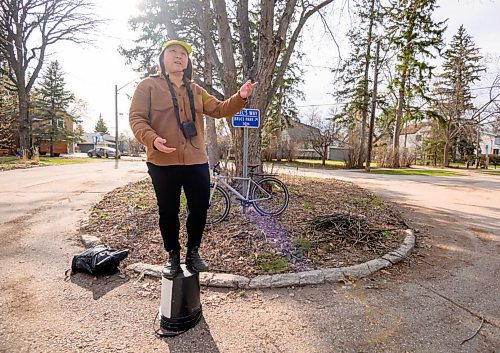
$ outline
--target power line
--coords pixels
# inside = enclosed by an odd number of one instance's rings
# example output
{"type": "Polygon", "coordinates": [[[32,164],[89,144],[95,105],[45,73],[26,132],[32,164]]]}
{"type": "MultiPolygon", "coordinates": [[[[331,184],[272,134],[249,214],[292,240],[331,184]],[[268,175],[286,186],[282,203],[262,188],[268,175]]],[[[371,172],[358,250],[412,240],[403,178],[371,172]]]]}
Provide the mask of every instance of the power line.
{"type": "Polygon", "coordinates": [[[319,104],[301,105],[296,106],[297,108],[304,107],[311,107],[328,106],[332,106],[346,104],[345,102],[339,102],[335,103],[331,103],[319,104]]]}
{"type": "Polygon", "coordinates": [[[103,37],[113,39],[123,40],[127,41],[134,42],[138,39],[137,38],[133,38],[121,37],[109,35],[100,35],[100,37],[103,37]]]}
{"type": "Polygon", "coordinates": [[[316,68],[321,68],[331,70],[335,70],[335,68],[326,66],[315,65],[307,64],[301,64],[299,65],[304,66],[316,68]]]}
{"type": "Polygon", "coordinates": [[[498,86],[490,86],[484,87],[470,88],[470,90],[474,90],[489,89],[496,88],[500,88],[500,86],[496,85],[498,86]]]}

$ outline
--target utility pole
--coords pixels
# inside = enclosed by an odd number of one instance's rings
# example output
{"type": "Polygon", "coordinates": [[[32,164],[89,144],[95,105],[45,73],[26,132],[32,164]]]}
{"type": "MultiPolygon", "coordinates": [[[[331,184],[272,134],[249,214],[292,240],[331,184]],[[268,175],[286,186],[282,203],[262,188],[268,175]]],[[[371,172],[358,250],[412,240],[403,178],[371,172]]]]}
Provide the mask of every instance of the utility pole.
{"type": "Polygon", "coordinates": [[[118,88],[116,84],[115,85],[115,159],[118,159],[119,155],[118,144],[118,88]]]}
{"type": "Polygon", "coordinates": [[[480,163],[480,130],[481,132],[480,123],[480,115],[478,118],[477,130],[477,134],[476,157],[476,169],[479,167],[480,163]]]}
{"type": "Polygon", "coordinates": [[[116,147],[115,155],[115,159],[118,159],[119,155],[118,146],[118,114],[118,92],[133,82],[137,80],[135,79],[118,88],[116,84],[115,83],[115,88],[114,92],[115,96],[115,149],[116,147]]]}
{"type": "Polygon", "coordinates": [[[379,64],[380,40],[378,40],[376,44],[376,53],[374,75],[374,82],[372,96],[372,100],[370,120],[368,141],[367,152],[367,158],[365,170],[370,173],[370,166],[372,154],[372,148],[374,128],[375,113],[377,102],[377,91],[379,64]]]}

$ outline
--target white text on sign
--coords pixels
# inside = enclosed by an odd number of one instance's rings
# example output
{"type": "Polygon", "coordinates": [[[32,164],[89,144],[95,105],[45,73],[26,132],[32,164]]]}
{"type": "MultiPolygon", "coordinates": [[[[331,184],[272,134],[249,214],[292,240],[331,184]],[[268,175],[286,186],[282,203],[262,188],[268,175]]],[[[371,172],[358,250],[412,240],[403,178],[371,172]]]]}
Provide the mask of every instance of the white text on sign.
{"type": "Polygon", "coordinates": [[[257,109],[244,109],[237,114],[232,118],[232,123],[234,127],[241,127],[258,128],[260,125],[260,111],[257,109]]]}

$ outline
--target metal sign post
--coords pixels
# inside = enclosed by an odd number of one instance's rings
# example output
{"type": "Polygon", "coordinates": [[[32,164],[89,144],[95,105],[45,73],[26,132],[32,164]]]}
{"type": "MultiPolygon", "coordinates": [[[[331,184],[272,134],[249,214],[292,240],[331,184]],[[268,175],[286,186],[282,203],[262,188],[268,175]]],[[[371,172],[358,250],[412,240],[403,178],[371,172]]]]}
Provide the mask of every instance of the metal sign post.
{"type": "Polygon", "coordinates": [[[243,139],[243,176],[244,178],[248,177],[248,170],[247,172],[248,166],[248,137],[249,139],[248,129],[249,128],[245,127],[242,129],[244,130],[243,139]]]}
{"type": "MultiPolygon", "coordinates": [[[[233,127],[241,127],[244,129],[243,140],[243,178],[248,178],[248,143],[249,137],[248,128],[260,128],[260,109],[243,109],[233,117],[232,122],[233,127]]],[[[246,179],[243,182],[243,195],[246,195],[247,185],[246,179]]]]}

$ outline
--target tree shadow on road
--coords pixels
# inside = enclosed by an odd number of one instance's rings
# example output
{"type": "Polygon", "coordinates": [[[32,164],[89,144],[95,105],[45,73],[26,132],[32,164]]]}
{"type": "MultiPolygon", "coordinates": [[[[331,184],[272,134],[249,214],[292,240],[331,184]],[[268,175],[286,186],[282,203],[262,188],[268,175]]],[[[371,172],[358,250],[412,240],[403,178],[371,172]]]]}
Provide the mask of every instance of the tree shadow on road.
{"type": "Polygon", "coordinates": [[[129,277],[118,272],[114,275],[100,276],[97,277],[90,275],[82,273],[77,273],[71,276],[70,281],[75,284],[83,288],[92,292],[94,300],[98,300],[109,292],[118,287],[124,284],[129,281],[129,277]]]}

